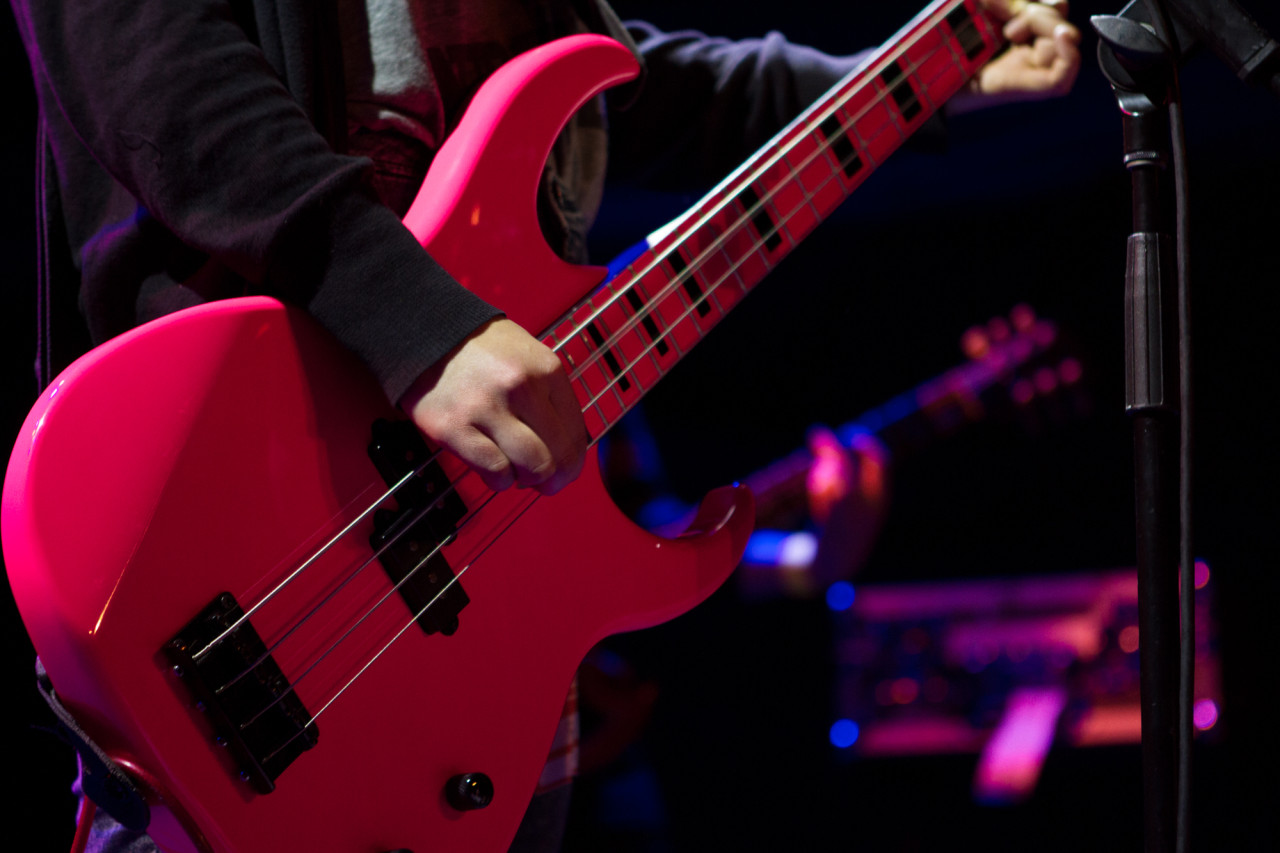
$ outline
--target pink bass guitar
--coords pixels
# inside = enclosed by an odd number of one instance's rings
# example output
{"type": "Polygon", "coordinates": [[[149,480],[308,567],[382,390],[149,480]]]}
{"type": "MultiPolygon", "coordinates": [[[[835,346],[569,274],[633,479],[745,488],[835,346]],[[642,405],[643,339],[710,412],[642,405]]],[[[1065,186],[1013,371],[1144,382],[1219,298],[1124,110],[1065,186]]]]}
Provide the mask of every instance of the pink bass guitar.
{"type": "MultiPolygon", "coordinates": [[[[302,312],[253,296],[183,311],[118,337],[75,362],[45,391],[27,419],[10,460],[3,495],[3,545],[11,583],[26,626],[61,699],[96,742],[136,779],[152,799],[150,833],[164,850],[275,853],[290,851],[483,853],[507,848],[539,778],[576,665],[602,636],[667,620],[705,599],[733,570],[752,527],[752,500],[744,488],[709,494],[689,531],[674,540],[655,537],[634,525],[608,500],[593,457],[578,481],[551,499],[516,490],[492,494],[457,459],[431,451],[354,361],[302,312]]],[[[1002,37],[974,0],[940,0],[603,283],[605,269],[568,266],[541,241],[533,202],[543,163],[559,128],[585,100],[637,73],[631,52],[603,36],[572,36],[519,56],[490,78],[437,158],[405,223],[451,274],[555,348],[569,371],[593,439],[599,438],[782,258],[999,48],[1002,37]]]]}

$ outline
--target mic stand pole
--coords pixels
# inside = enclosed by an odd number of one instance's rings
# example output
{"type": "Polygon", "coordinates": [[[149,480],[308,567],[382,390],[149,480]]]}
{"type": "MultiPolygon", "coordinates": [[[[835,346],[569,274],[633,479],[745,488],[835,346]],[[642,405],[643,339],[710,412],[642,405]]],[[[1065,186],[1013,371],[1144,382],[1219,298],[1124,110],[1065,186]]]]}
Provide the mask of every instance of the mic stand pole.
{"type": "Polygon", "coordinates": [[[1123,117],[1124,161],[1132,179],[1133,231],[1128,240],[1125,303],[1126,410],[1132,419],[1135,459],[1136,544],[1138,574],[1144,834],[1144,853],[1175,851],[1177,821],[1179,648],[1178,570],[1179,558],[1179,413],[1175,252],[1170,219],[1169,163],[1171,147],[1167,107],[1177,71],[1162,41],[1141,25],[1120,17],[1100,16],[1092,20],[1100,37],[1099,62],[1113,89],[1123,117]]]}

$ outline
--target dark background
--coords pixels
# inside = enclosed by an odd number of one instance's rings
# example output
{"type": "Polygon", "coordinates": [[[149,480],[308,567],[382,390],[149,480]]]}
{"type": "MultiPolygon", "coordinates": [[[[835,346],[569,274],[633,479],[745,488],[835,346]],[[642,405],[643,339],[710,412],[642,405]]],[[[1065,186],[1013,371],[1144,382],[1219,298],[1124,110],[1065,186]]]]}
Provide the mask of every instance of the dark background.
{"type": "MultiPolygon", "coordinates": [[[[1031,431],[1015,422],[986,423],[895,463],[892,512],[861,581],[1009,576],[1133,565],[1132,439],[1122,410],[1121,299],[1130,210],[1117,108],[1095,64],[1087,15],[1117,12],[1117,6],[1076,0],[1070,17],[1085,30],[1085,66],[1071,96],[1051,103],[1009,107],[953,119],[946,153],[900,152],[650,397],[645,408],[676,492],[686,499],[752,471],[798,446],[811,423],[838,424],[959,361],[959,333],[1024,301],[1064,328],[1084,366],[1093,412],[1031,431]]],[[[1139,757],[1136,747],[1053,752],[1032,800],[1003,810],[977,807],[969,799],[973,757],[838,762],[826,740],[831,711],[828,620],[819,603],[744,606],[727,590],[687,616],[626,642],[660,680],[661,698],[643,746],[660,779],[670,850],[921,850],[937,848],[1137,850],[1141,834],[1139,757]]],[[[1271,850],[1277,844],[1273,650],[1278,457],[1274,441],[1277,192],[1280,188],[1280,100],[1243,86],[1207,54],[1189,61],[1182,76],[1190,148],[1196,397],[1196,552],[1213,566],[1225,694],[1218,741],[1198,747],[1195,784],[1197,850],[1271,850]]],[[[3,197],[0,254],[3,259],[3,443],[7,447],[34,395],[33,99],[24,55],[7,13],[0,30],[9,119],[0,131],[3,197]]],[[[70,756],[54,738],[30,680],[32,651],[10,599],[3,601],[6,762],[18,787],[1,800],[9,827],[38,826],[38,836],[21,849],[64,851],[71,838],[70,756]]],[[[775,4],[704,2],[616,2],[622,14],[737,37],[779,28],[794,40],[839,52],[881,42],[916,12],[916,3],[897,0],[839,12],[812,0],[775,4]]],[[[595,241],[601,253],[623,247],[695,199],[617,191],[609,195],[595,241]]],[[[1244,4],[1276,33],[1280,15],[1259,0],[1244,4]]],[[[595,781],[581,781],[586,803],[595,781]]]]}

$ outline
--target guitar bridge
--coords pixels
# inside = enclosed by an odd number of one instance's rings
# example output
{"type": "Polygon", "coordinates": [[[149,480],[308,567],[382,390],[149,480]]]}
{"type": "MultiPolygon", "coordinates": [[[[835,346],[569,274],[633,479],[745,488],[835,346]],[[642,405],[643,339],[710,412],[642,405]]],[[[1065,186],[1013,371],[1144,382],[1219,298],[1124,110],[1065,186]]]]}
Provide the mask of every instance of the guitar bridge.
{"type": "Polygon", "coordinates": [[[176,674],[192,692],[199,709],[211,725],[218,745],[227,747],[240,774],[260,794],[274,791],[276,777],[301,754],[316,744],[319,730],[251,623],[242,619],[244,612],[230,593],[222,593],[165,646],[164,650],[176,674]],[[216,641],[206,654],[199,653],[216,641]]]}

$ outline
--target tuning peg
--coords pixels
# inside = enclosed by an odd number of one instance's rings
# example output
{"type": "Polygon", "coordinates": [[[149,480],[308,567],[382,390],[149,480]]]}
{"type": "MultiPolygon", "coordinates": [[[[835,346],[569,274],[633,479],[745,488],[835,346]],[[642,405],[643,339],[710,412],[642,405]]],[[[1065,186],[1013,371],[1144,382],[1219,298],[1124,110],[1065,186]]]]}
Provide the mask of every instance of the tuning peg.
{"type": "Polygon", "coordinates": [[[1008,340],[1013,335],[1013,330],[1009,321],[1002,317],[995,317],[990,320],[987,325],[987,329],[990,339],[995,343],[1001,343],[1008,340]]]}
{"type": "Polygon", "coordinates": [[[969,358],[973,360],[980,360],[990,352],[991,342],[985,330],[979,326],[973,326],[966,330],[961,337],[960,344],[962,352],[969,358]]]}
{"type": "Polygon", "coordinates": [[[1020,303],[1012,308],[1010,312],[1010,320],[1015,330],[1020,333],[1026,333],[1035,325],[1037,318],[1033,309],[1028,305],[1024,303],[1020,303]]]}

